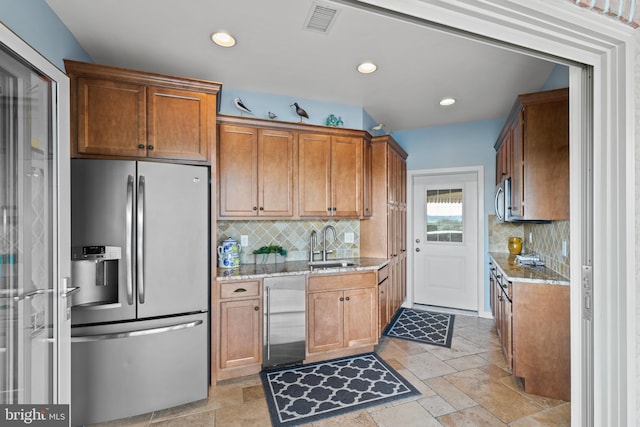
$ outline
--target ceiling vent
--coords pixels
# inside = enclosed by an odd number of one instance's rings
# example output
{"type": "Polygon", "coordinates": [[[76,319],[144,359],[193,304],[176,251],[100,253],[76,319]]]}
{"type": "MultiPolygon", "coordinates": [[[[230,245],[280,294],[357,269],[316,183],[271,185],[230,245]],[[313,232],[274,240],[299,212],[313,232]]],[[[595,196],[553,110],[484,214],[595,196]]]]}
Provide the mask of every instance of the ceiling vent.
{"type": "Polygon", "coordinates": [[[336,18],[339,13],[339,9],[336,8],[329,4],[324,2],[314,1],[305,20],[304,29],[318,33],[327,34],[331,28],[336,18]]]}

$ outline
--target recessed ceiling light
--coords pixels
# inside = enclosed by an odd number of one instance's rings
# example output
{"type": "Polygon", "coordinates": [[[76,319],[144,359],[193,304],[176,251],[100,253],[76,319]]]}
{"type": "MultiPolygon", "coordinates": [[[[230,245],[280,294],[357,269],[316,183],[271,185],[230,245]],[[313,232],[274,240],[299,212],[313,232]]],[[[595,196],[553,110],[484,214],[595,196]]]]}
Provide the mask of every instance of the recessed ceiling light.
{"type": "Polygon", "coordinates": [[[217,32],[212,34],[211,38],[214,43],[220,46],[225,47],[231,47],[235,45],[236,41],[234,37],[230,34],[226,32],[217,32]]]}
{"type": "Polygon", "coordinates": [[[358,65],[357,69],[360,73],[367,74],[375,72],[377,70],[377,66],[374,63],[370,62],[364,62],[359,65],[358,65]]]}
{"type": "Polygon", "coordinates": [[[453,105],[456,101],[455,99],[450,97],[446,97],[446,98],[441,99],[439,103],[442,106],[448,106],[453,105]]]}

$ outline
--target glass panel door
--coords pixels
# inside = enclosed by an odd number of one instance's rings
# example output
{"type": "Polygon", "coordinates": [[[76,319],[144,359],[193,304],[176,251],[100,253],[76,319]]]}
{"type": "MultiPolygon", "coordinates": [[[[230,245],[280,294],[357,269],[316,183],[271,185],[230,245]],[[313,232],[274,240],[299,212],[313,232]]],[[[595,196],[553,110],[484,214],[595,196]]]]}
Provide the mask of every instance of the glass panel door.
{"type": "MultiPolygon", "coordinates": [[[[61,119],[58,108],[61,94],[68,97],[68,81],[64,75],[0,24],[0,404],[45,404],[68,403],[68,351],[60,347],[61,343],[67,347],[70,324],[66,318],[66,282],[58,279],[69,272],[68,225],[59,219],[60,206],[68,204],[68,196],[60,196],[60,181],[68,187],[68,156],[60,163],[58,146],[61,136],[68,137],[68,127],[62,132],[58,124],[61,119]],[[61,92],[57,79],[64,81],[65,90],[61,92]],[[60,253],[61,243],[66,247],[66,252],[60,253]],[[48,73],[40,71],[44,67],[48,73]]],[[[68,100],[62,108],[68,108],[68,100]]]]}

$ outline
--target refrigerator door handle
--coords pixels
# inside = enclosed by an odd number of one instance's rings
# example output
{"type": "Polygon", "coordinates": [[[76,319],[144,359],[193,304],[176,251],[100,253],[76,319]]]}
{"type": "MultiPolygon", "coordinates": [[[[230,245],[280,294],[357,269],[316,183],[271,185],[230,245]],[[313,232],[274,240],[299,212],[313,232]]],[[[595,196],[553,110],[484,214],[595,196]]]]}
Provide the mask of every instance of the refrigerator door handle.
{"type": "Polygon", "coordinates": [[[137,274],[138,296],[138,300],[141,305],[145,302],[144,271],[144,215],[145,211],[144,207],[145,203],[145,177],[140,174],[138,182],[137,214],[137,256],[136,260],[137,264],[137,274]]]}
{"type": "Polygon", "coordinates": [[[204,322],[201,320],[195,320],[190,322],[154,328],[146,329],[124,332],[107,334],[87,335],[75,336],[71,338],[71,343],[83,342],[104,341],[104,340],[124,338],[144,336],[186,329],[198,326],[204,322]]]}
{"type": "Polygon", "coordinates": [[[126,238],[125,250],[127,275],[126,279],[127,285],[127,302],[129,305],[133,305],[133,283],[134,279],[133,260],[134,243],[133,228],[133,217],[134,179],[133,175],[129,175],[127,183],[126,202],[126,217],[125,221],[126,227],[126,232],[125,240],[126,238]]]}

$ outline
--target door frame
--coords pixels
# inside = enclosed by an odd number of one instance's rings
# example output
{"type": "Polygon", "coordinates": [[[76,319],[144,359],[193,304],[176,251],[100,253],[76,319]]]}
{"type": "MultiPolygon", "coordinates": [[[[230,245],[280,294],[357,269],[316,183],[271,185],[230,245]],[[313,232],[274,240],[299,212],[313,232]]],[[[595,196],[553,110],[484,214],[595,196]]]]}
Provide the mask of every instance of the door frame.
{"type": "Polygon", "coordinates": [[[391,7],[386,0],[333,0],[420,25],[426,25],[473,40],[500,45],[512,50],[540,56],[570,66],[570,165],[571,205],[581,207],[571,210],[571,298],[571,315],[572,393],[571,418],[574,425],[630,425],[640,410],[636,397],[639,379],[636,364],[640,354],[636,347],[637,337],[636,317],[640,303],[636,298],[636,251],[640,246],[636,241],[636,209],[638,189],[635,180],[636,145],[635,90],[634,76],[636,32],[631,26],[563,0],[531,0],[525,3],[517,0],[447,0],[398,0],[391,7]],[[593,176],[593,185],[582,195],[585,174],[593,176]],[[592,285],[592,300],[582,289],[583,280],[592,285]],[[594,267],[590,273],[583,272],[583,262],[594,267]],[[583,97],[586,87],[592,88],[594,96],[583,97]],[[584,387],[591,387],[592,395],[582,394],[584,387]],[[583,72],[585,66],[593,70],[592,77],[583,72]]]}
{"type": "MultiPolygon", "coordinates": [[[[414,203],[413,199],[414,189],[414,179],[419,177],[461,174],[476,174],[477,192],[477,251],[478,255],[483,254],[484,263],[478,260],[477,266],[478,284],[478,293],[477,297],[478,313],[480,317],[492,318],[491,312],[485,311],[485,286],[488,286],[488,278],[484,268],[488,263],[488,249],[486,245],[485,233],[486,229],[484,207],[485,184],[484,179],[484,165],[475,166],[433,169],[407,170],[407,225],[406,229],[407,249],[411,255],[407,257],[407,272],[413,272],[415,248],[413,236],[414,232],[414,203]]],[[[410,308],[415,304],[414,299],[414,280],[413,273],[407,275],[407,303],[410,308]]]]}

